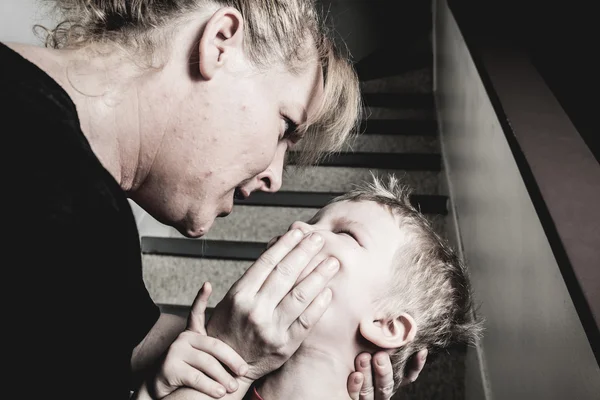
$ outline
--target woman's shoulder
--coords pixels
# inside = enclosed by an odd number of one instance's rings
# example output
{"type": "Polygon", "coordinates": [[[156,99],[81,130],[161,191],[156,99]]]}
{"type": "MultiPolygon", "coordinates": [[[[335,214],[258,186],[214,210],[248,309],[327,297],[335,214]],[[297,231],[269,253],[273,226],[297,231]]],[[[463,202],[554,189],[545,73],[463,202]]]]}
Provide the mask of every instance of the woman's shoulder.
{"type": "Polygon", "coordinates": [[[0,43],[0,59],[2,63],[2,74],[0,74],[0,95],[2,99],[2,104],[10,104],[12,112],[21,110],[31,116],[37,118],[78,119],[76,107],[62,87],[41,68],[35,63],[31,61],[40,58],[47,49],[39,48],[35,46],[16,43],[0,43]]]}

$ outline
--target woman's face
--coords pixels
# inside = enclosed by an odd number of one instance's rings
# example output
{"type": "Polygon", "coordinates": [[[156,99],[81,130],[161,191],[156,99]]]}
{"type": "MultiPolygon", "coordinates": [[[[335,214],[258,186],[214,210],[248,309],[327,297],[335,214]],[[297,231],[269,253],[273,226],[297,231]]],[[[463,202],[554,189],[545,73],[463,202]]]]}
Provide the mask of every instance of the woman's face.
{"type": "Polygon", "coordinates": [[[322,101],[323,78],[320,66],[316,62],[297,74],[293,74],[280,67],[258,73],[245,58],[239,57],[232,68],[222,68],[208,80],[195,81],[174,108],[172,100],[165,101],[169,106],[169,123],[154,158],[150,172],[146,180],[133,197],[143,207],[159,221],[174,226],[183,234],[190,237],[198,237],[206,234],[217,216],[225,216],[232,212],[235,190],[247,197],[255,190],[275,192],[281,188],[284,156],[297,139],[287,131],[306,120],[322,101]]]}

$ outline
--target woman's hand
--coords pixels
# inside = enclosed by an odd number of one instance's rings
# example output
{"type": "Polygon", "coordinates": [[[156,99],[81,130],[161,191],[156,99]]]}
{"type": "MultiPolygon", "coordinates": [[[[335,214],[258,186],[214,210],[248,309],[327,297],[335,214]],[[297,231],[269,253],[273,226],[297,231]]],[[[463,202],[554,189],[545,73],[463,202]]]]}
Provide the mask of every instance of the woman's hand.
{"type": "Polygon", "coordinates": [[[220,340],[206,336],[205,323],[205,311],[212,289],[210,283],[205,283],[195,299],[188,317],[187,327],[170,346],[155,377],[146,383],[146,389],[152,399],[160,399],[168,395],[180,387],[189,387],[214,398],[220,398],[228,392],[234,392],[238,387],[237,377],[242,376],[247,372],[248,367],[244,360],[232,349],[220,340]]]}
{"type": "MultiPolygon", "coordinates": [[[[394,393],[394,378],[393,371],[389,355],[384,352],[378,352],[373,357],[368,353],[362,353],[357,356],[355,360],[355,364],[356,372],[350,374],[347,383],[347,389],[352,400],[389,400],[394,393]]],[[[415,381],[425,365],[428,351],[424,349],[413,355],[407,364],[405,376],[399,386],[404,386],[415,381]]]]}
{"type": "Polygon", "coordinates": [[[325,287],[339,269],[339,261],[332,259],[325,260],[296,286],[297,279],[323,245],[323,237],[314,233],[304,239],[304,234],[298,230],[290,230],[260,256],[260,257],[232,287],[224,298],[216,307],[207,325],[208,334],[223,341],[236,350],[249,365],[249,371],[246,375],[246,379],[255,380],[280,367],[295,352],[329,306],[332,295],[331,290],[325,287]]]}

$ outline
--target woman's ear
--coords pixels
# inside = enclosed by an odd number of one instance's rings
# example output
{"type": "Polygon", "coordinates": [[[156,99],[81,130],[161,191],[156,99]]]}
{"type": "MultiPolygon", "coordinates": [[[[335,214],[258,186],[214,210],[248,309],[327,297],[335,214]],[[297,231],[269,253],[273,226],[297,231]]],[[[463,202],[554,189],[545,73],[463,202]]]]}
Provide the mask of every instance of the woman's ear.
{"type": "Polygon", "coordinates": [[[205,26],[199,42],[199,70],[202,77],[206,80],[212,79],[220,68],[232,59],[237,51],[239,55],[243,49],[243,17],[236,9],[229,7],[225,7],[218,10],[210,17],[205,26]]]}
{"type": "Polygon", "coordinates": [[[412,317],[408,313],[404,313],[396,318],[376,317],[376,320],[366,319],[360,322],[359,329],[363,337],[375,345],[383,349],[391,349],[398,348],[405,345],[413,340],[416,334],[417,328],[416,323],[412,317]]]}

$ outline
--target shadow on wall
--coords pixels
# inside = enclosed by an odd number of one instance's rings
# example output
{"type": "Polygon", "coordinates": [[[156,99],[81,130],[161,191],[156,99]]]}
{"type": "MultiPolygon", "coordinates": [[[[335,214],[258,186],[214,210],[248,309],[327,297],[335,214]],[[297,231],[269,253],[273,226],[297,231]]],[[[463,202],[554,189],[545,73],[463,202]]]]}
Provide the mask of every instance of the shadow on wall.
{"type": "Polygon", "coordinates": [[[321,0],[321,4],[327,16],[327,22],[334,28],[337,38],[344,41],[353,60],[361,80],[365,80],[400,74],[409,70],[431,65],[431,47],[429,43],[429,37],[431,30],[431,5],[429,1],[419,0],[321,0]]]}

